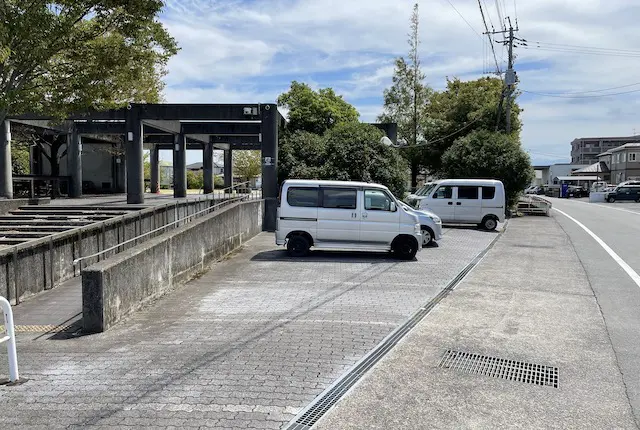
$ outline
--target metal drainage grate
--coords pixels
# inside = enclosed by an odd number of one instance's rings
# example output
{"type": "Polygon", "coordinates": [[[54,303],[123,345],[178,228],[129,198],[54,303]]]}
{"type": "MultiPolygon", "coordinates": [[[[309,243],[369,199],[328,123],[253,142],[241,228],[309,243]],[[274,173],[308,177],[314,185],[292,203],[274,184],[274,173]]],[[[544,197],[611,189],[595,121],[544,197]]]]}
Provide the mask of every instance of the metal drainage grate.
{"type": "Polygon", "coordinates": [[[375,364],[379,361],[441,301],[445,298],[480,261],[494,245],[502,234],[500,231],[486,249],[479,254],[441,291],[403,324],[392,332],[364,357],[322,393],[310,404],[304,409],[289,423],[283,429],[288,430],[308,430],[352,388],[375,364]]]}
{"type": "Polygon", "coordinates": [[[558,368],[554,367],[486,356],[470,353],[451,350],[447,350],[440,362],[439,367],[457,370],[465,373],[482,375],[515,381],[558,388],[558,368]]]}

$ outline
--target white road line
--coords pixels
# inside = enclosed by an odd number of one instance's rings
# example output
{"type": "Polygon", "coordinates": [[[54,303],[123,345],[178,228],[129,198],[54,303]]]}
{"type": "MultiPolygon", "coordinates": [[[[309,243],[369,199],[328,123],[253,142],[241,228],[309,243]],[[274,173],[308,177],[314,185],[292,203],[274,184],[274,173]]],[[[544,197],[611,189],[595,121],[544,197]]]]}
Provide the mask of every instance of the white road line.
{"type": "Polygon", "coordinates": [[[556,211],[560,213],[574,222],[580,227],[596,241],[630,277],[634,281],[639,288],[640,286],[640,275],[632,268],[614,251],[601,239],[587,227],[579,221],[566,213],[556,208],[552,208],[556,211]]]}

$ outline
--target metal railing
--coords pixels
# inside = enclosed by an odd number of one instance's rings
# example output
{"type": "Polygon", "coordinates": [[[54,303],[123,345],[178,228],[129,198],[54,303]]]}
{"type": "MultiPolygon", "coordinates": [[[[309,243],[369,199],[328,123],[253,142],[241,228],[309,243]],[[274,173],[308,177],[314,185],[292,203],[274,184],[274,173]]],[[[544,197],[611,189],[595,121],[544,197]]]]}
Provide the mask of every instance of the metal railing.
{"type": "Polygon", "coordinates": [[[234,189],[243,187],[248,188],[249,182],[244,182],[219,190],[224,200],[211,206],[178,219],[145,233],[139,235],[93,254],[77,258],[73,260],[73,265],[76,266],[85,260],[97,257],[101,255],[119,248],[130,243],[135,243],[142,238],[165,230],[170,227],[178,228],[180,224],[184,225],[193,218],[199,216],[203,216],[219,208],[241,201],[255,200],[263,198],[259,189],[255,194],[253,192],[245,193],[233,192],[234,189]],[[239,196],[234,198],[233,196],[239,196]]]}
{"type": "Polygon", "coordinates": [[[9,369],[9,381],[12,383],[19,381],[19,376],[17,356],[15,336],[15,330],[12,310],[9,302],[5,297],[0,297],[0,307],[2,307],[4,318],[4,326],[5,336],[0,337],[0,344],[7,342],[9,369]]]}
{"type": "Polygon", "coordinates": [[[517,210],[524,214],[540,214],[549,215],[550,210],[552,206],[551,202],[548,201],[540,197],[531,195],[527,195],[520,198],[518,203],[517,210]]]}

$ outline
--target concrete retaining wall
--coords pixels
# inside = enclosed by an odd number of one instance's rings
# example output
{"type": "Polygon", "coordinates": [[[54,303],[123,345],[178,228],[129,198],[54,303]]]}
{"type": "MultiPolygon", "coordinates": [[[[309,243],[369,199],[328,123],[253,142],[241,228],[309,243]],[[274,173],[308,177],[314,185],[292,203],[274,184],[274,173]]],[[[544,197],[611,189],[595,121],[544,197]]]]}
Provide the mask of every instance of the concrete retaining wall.
{"type": "Polygon", "coordinates": [[[161,295],[178,284],[187,281],[208,268],[210,264],[233,250],[262,230],[264,204],[263,200],[256,200],[231,204],[212,214],[157,237],[87,268],[82,271],[83,321],[84,331],[88,333],[102,332],[149,301],[161,295]]]}
{"type": "Polygon", "coordinates": [[[15,210],[22,206],[31,205],[41,205],[50,203],[50,198],[37,198],[31,199],[25,198],[23,199],[0,199],[0,215],[4,215],[13,210],[15,210]]]}
{"type": "MultiPolygon", "coordinates": [[[[164,205],[151,207],[135,212],[85,226],[71,231],[67,231],[0,250],[0,295],[8,299],[13,304],[18,304],[22,299],[54,287],[64,281],[80,274],[81,267],[74,267],[73,262],[76,258],[93,254],[192,214],[205,209],[219,202],[211,195],[195,199],[182,200],[164,205]]],[[[82,268],[128,249],[133,247],[137,244],[133,242],[119,248],[82,262],[82,268]]],[[[140,243],[164,232],[160,231],[139,240],[140,243]]]]}

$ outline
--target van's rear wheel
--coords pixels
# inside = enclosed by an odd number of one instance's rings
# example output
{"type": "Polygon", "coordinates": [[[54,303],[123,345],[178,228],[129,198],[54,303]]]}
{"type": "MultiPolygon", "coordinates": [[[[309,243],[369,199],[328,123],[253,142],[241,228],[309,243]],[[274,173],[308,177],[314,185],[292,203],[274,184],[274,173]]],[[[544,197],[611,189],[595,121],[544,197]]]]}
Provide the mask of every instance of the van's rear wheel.
{"type": "Polygon", "coordinates": [[[481,224],[482,228],[489,231],[492,231],[496,229],[498,224],[497,220],[494,217],[488,216],[483,219],[483,220],[481,224]]]}
{"type": "Polygon", "coordinates": [[[418,244],[417,240],[411,238],[405,237],[401,237],[395,241],[392,249],[394,254],[396,258],[404,260],[413,260],[417,254],[418,248],[418,244]]]}
{"type": "Polygon", "coordinates": [[[308,241],[305,237],[296,235],[289,238],[287,242],[287,248],[288,254],[292,257],[298,258],[307,256],[309,253],[310,245],[308,241]]]}

